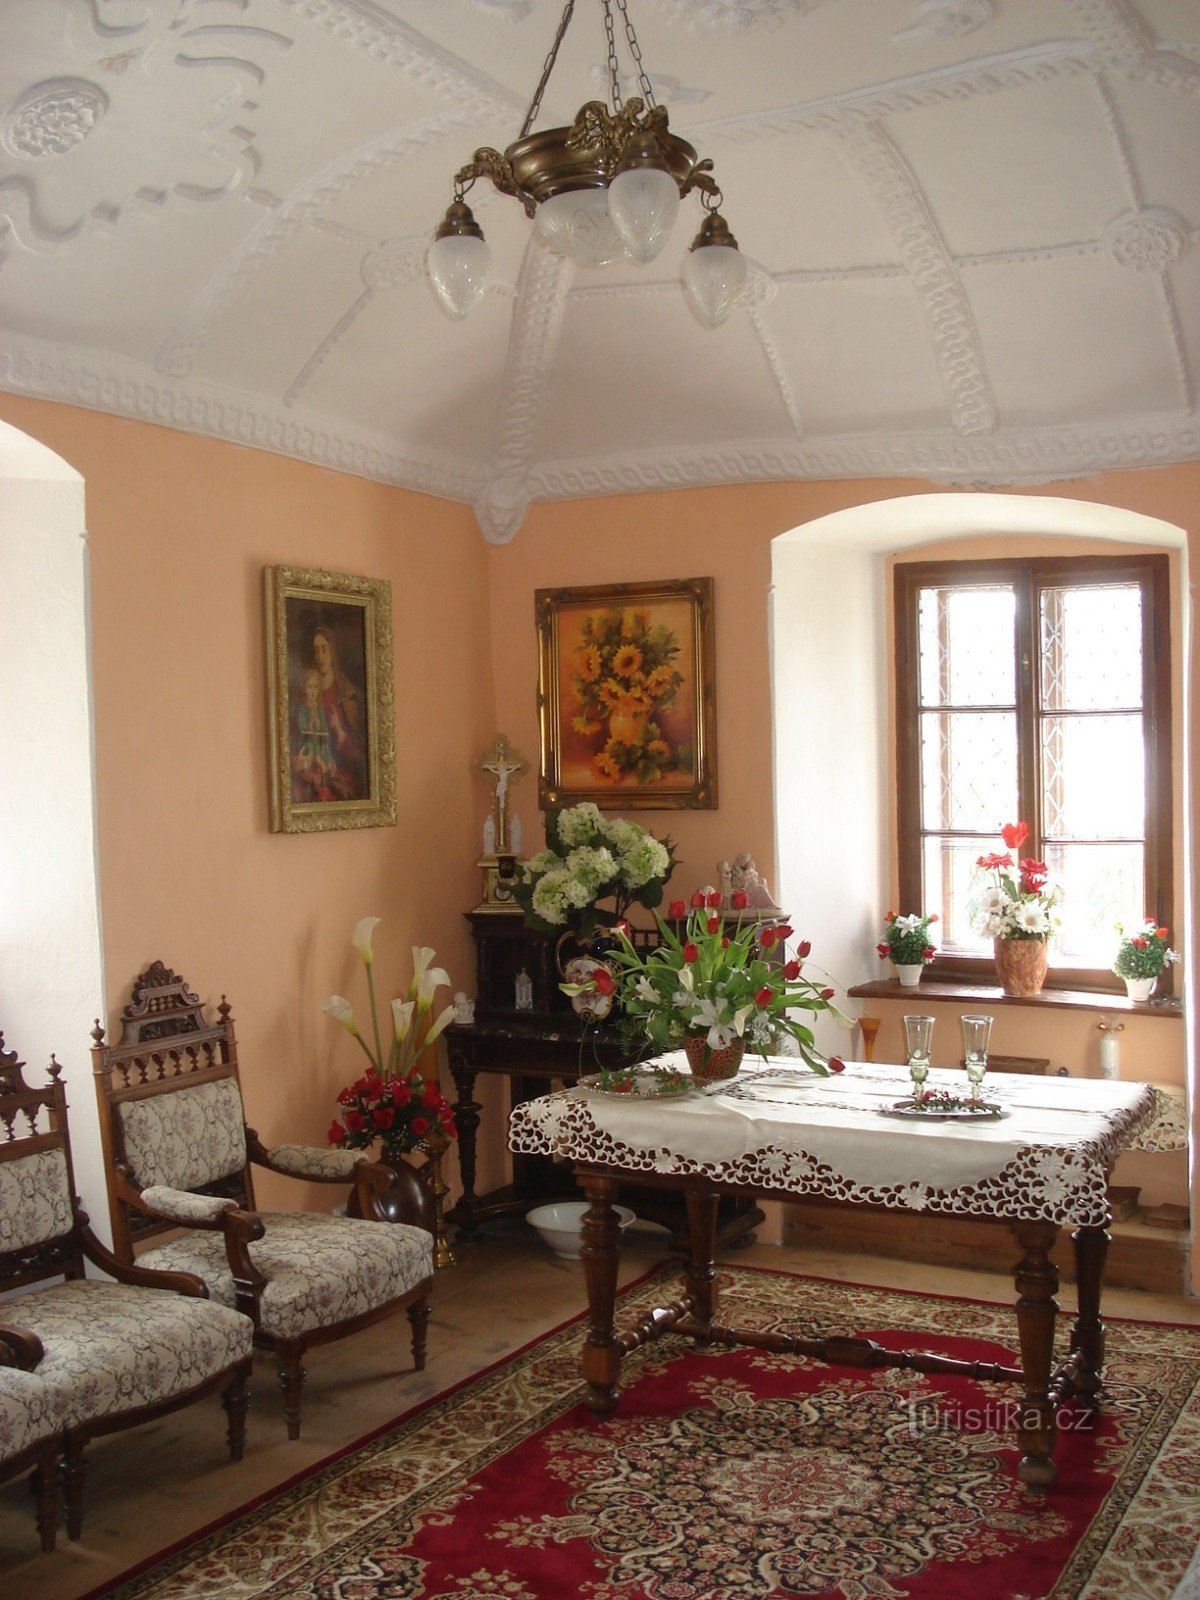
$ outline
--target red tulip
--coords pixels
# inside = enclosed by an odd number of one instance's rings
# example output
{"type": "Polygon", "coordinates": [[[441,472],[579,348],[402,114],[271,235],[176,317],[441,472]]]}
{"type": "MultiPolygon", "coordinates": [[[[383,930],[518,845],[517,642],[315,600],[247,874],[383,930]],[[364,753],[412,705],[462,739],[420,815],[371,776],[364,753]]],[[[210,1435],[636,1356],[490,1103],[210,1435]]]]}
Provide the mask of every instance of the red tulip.
{"type": "Polygon", "coordinates": [[[776,927],[775,932],[778,940],[784,941],[793,935],[794,930],[789,924],[781,924],[776,927]]]}
{"type": "Polygon", "coordinates": [[[834,1073],[842,1073],[845,1069],[845,1063],[843,1059],[835,1056],[829,1058],[827,1064],[830,1071],[834,1073]]]}
{"type": "Polygon", "coordinates": [[[1004,825],[1000,830],[1002,838],[1010,850],[1017,849],[1024,843],[1029,834],[1028,825],[1021,820],[1016,823],[1004,825]]]}
{"type": "Polygon", "coordinates": [[[698,959],[699,955],[699,951],[696,945],[691,942],[687,942],[683,948],[683,957],[685,962],[689,964],[694,964],[698,959]]]}
{"type": "Polygon", "coordinates": [[[705,902],[706,906],[710,909],[719,909],[721,905],[721,896],[718,891],[714,890],[707,895],[705,902]]]}
{"type": "Polygon", "coordinates": [[[766,950],[772,949],[777,941],[777,934],[775,929],[769,926],[760,930],[758,937],[758,941],[761,949],[766,950]]]}
{"type": "Polygon", "coordinates": [[[836,991],[832,988],[827,988],[820,991],[820,998],[826,1001],[831,1001],[834,997],[836,991]]]}
{"type": "Polygon", "coordinates": [[[721,947],[723,950],[727,950],[730,945],[730,938],[726,936],[722,938],[721,947]]]}
{"type": "Polygon", "coordinates": [[[721,918],[718,916],[712,916],[707,919],[706,927],[709,934],[714,934],[720,931],[721,925],[721,918]]]}
{"type": "Polygon", "coordinates": [[[617,920],[613,926],[613,931],[626,940],[630,940],[632,933],[632,926],[627,920],[622,918],[617,920]]]}
{"type": "Polygon", "coordinates": [[[692,894],[691,903],[692,907],[697,909],[704,908],[706,904],[706,898],[704,892],[699,889],[692,894]]]}
{"type": "Polygon", "coordinates": [[[774,996],[774,992],[769,985],[764,985],[755,993],[755,1004],[761,1008],[768,1006],[771,1002],[774,996]]]}
{"type": "Polygon", "coordinates": [[[601,995],[607,996],[614,993],[616,986],[616,980],[607,966],[599,966],[593,970],[591,977],[592,987],[601,995]]]}
{"type": "Polygon", "coordinates": [[[811,952],[811,942],[807,940],[802,940],[797,947],[797,956],[802,960],[808,956],[811,952]]]}
{"type": "Polygon", "coordinates": [[[731,896],[731,905],[733,909],[738,910],[745,909],[749,903],[749,897],[746,891],[742,890],[735,890],[731,896]]]}
{"type": "Polygon", "coordinates": [[[670,902],[668,909],[668,918],[671,920],[682,920],[686,915],[687,908],[684,899],[675,899],[670,902]]]}
{"type": "Polygon", "coordinates": [[[799,977],[801,972],[801,962],[798,960],[791,960],[786,963],[783,968],[783,976],[789,981],[793,981],[799,977]]]}

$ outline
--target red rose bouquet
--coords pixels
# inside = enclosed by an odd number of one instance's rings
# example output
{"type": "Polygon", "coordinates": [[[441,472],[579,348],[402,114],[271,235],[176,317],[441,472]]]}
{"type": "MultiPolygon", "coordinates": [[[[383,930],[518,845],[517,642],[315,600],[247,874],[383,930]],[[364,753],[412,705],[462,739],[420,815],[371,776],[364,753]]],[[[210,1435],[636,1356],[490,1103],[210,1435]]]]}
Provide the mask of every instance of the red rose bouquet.
{"type": "Polygon", "coordinates": [[[332,1122],[328,1134],[329,1144],[352,1149],[367,1149],[379,1142],[388,1161],[420,1147],[437,1128],[452,1139],[456,1132],[453,1109],[436,1085],[427,1081],[416,1067],[403,1076],[382,1077],[373,1070],[338,1093],[339,1117],[332,1122]]]}

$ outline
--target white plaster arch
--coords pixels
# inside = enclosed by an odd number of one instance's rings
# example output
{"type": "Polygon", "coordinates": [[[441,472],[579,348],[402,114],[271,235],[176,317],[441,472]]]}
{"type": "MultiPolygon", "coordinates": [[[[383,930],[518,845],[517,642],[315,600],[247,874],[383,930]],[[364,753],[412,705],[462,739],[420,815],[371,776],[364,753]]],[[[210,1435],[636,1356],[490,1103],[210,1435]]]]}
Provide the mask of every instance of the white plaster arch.
{"type": "MultiPolygon", "coordinates": [[[[1192,619],[1185,530],[1173,524],[1116,506],[1051,496],[981,493],[918,493],[837,511],[786,531],[773,540],[770,614],[776,857],[780,901],[804,929],[837,981],[849,985],[875,975],[868,966],[888,888],[888,709],[892,691],[886,610],[886,557],[914,546],[954,539],[1048,536],[1143,543],[1180,551],[1183,604],[1182,655],[1183,905],[1176,919],[1185,955],[1187,996],[1195,993],[1200,967],[1196,953],[1198,871],[1189,819],[1193,813],[1191,752],[1189,747],[1192,619]]],[[[1193,1108],[1200,1104],[1195,1006],[1185,1007],[1189,1088],[1193,1108]]],[[[1193,1213],[1200,1204],[1200,1151],[1194,1138],[1190,1169],[1193,1213]]],[[[817,1038],[827,1049],[845,1049],[845,1035],[827,1027],[817,1038]]],[[[1193,1256],[1193,1292],[1200,1292],[1200,1244],[1193,1256]]]]}
{"type": "Polygon", "coordinates": [[[5,732],[5,756],[0,771],[0,1021],[9,1047],[28,1063],[27,1078],[40,1083],[52,1052],[62,1064],[69,1099],[76,1185],[97,1231],[109,1237],[108,1210],[88,1041],[92,1020],[105,1014],[97,850],[84,481],[78,472],[43,444],[0,421],[0,593],[4,594],[6,661],[0,680],[0,726],[5,732]]]}

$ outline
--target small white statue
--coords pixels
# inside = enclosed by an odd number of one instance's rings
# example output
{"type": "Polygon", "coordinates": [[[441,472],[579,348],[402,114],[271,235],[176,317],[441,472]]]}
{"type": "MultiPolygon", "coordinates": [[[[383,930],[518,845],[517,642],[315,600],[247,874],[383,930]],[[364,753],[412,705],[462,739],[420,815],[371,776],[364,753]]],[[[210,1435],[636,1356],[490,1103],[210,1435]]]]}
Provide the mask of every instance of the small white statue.
{"type": "Polygon", "coordinates": [[[730,880],[731,892],[741,891],[747,895],[747,905],[749,909],[778,910],[763,876],[757,869],[754,860],[748,851],[742,851],[736,858],[730,870],[730,880]]]}
{"type": "Polygon", "coordinates": [[[467,996],[465,992],[459,991],[454,994],[453,999],[454,1020],[456,1024],[467,1026],[473,1025],[474,1021],[475,1007],[474,1001],[467,996]]]}
{"type": "Polygon", "coordinates": [[[520,1011],[530,1011],[533,1007],[533,986],[531,977],[523,967],[516,975],[514,989],[515,1008],[520,1011]]]}
{"type": "Polygon", "coordinates": [[[511,853],[516,856],[520,856],[522,845],[522,826],[520,817],[514,813],[510,816],[509,831],[509,841],[511,853]]]}
{"type": "Polygon", "coordinates": [[[483,854],[487,857],[494,856],[496,852],[496,825],[494,817],[490,812],[485,821],[483,829],[483,854]]]}

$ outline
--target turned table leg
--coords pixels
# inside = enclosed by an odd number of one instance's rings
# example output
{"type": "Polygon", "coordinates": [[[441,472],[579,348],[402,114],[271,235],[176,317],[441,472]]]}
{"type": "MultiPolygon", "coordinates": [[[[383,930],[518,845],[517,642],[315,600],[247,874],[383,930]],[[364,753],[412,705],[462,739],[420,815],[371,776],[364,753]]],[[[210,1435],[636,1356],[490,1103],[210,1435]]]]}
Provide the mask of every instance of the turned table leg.
{"type": "Polygon", "coordinates": [[[449,1064],[456,1089],[457,1097],[453,1108],[458,1136],[458,1153],[461,1187],[460,1198],[446,1217],[457,1224],[459,1241],[468,1242],[478,1237],[480,1229],[476,1216],[477,1199],[475,1190],[476,1170],[476,1136],[480,1121],[481,1104],[473,1097],[477,1071],[455,1043],[448,1047],[449,1064]]]}
{"type": "Polygon", "coordinates": [[[1105,1354],[1105,1327],[1101,1317],[1101,1299],[1104,1267],[1110,1238],[1106,1225],[1079,1227],[1072,1236],[1075,1251],[1078,1307],[1071,1338],[1071,1350],[1080,1352],[1081,1362],[1076,1381],[1080,1402],[1091,1409],[1098,1408],[1105,1354]]]}
{"type": "Polygon", "coordinates": [[[1056,1440],[1055,1408],[1050,1391],[1057,1306],[1058,1270],[1049,1255],[1059,1233],[1058,1225],[1046,1222],[1016,1222],[1010,1226],[1024,1254],[1015,1272],[1015,1283],[1019,1294],[1016,1309],[1024,1385],[1024,1394],[1017,1430],[1022,1453],[1017,1476],[1032,1487],[1049,1487],[1058,1472],[1052,1457],[1056,1440]]]}
{"type": "Polygon", "coordinates": [[[715,1262],[715,1238],[719,1196],[712,1192],[687,1190],[685,1196],[690,1238],[688,1264],[683,1274],[685,1287],[693,1302],[692,1318],[696,1323],[707,1326],[714,1320],[717,1295],[715,1262]]]}
{"type": "Polygon", "coordinates": [[[619,1397],[618,1383],[622,1353],[614,1334],[614,1318],[619,1252],[620,1227],[613,1207],[618,1187],[615,1179],[587,1176],[579,1180],[589,1204],[583,1219],[581,1252],[585,1273],[589,1312],[589,1330],[583,1351],[582,1368],[587,1387],[586,1404],[594,1413],[605,1416],[615,1410],[619,1397]]]}

